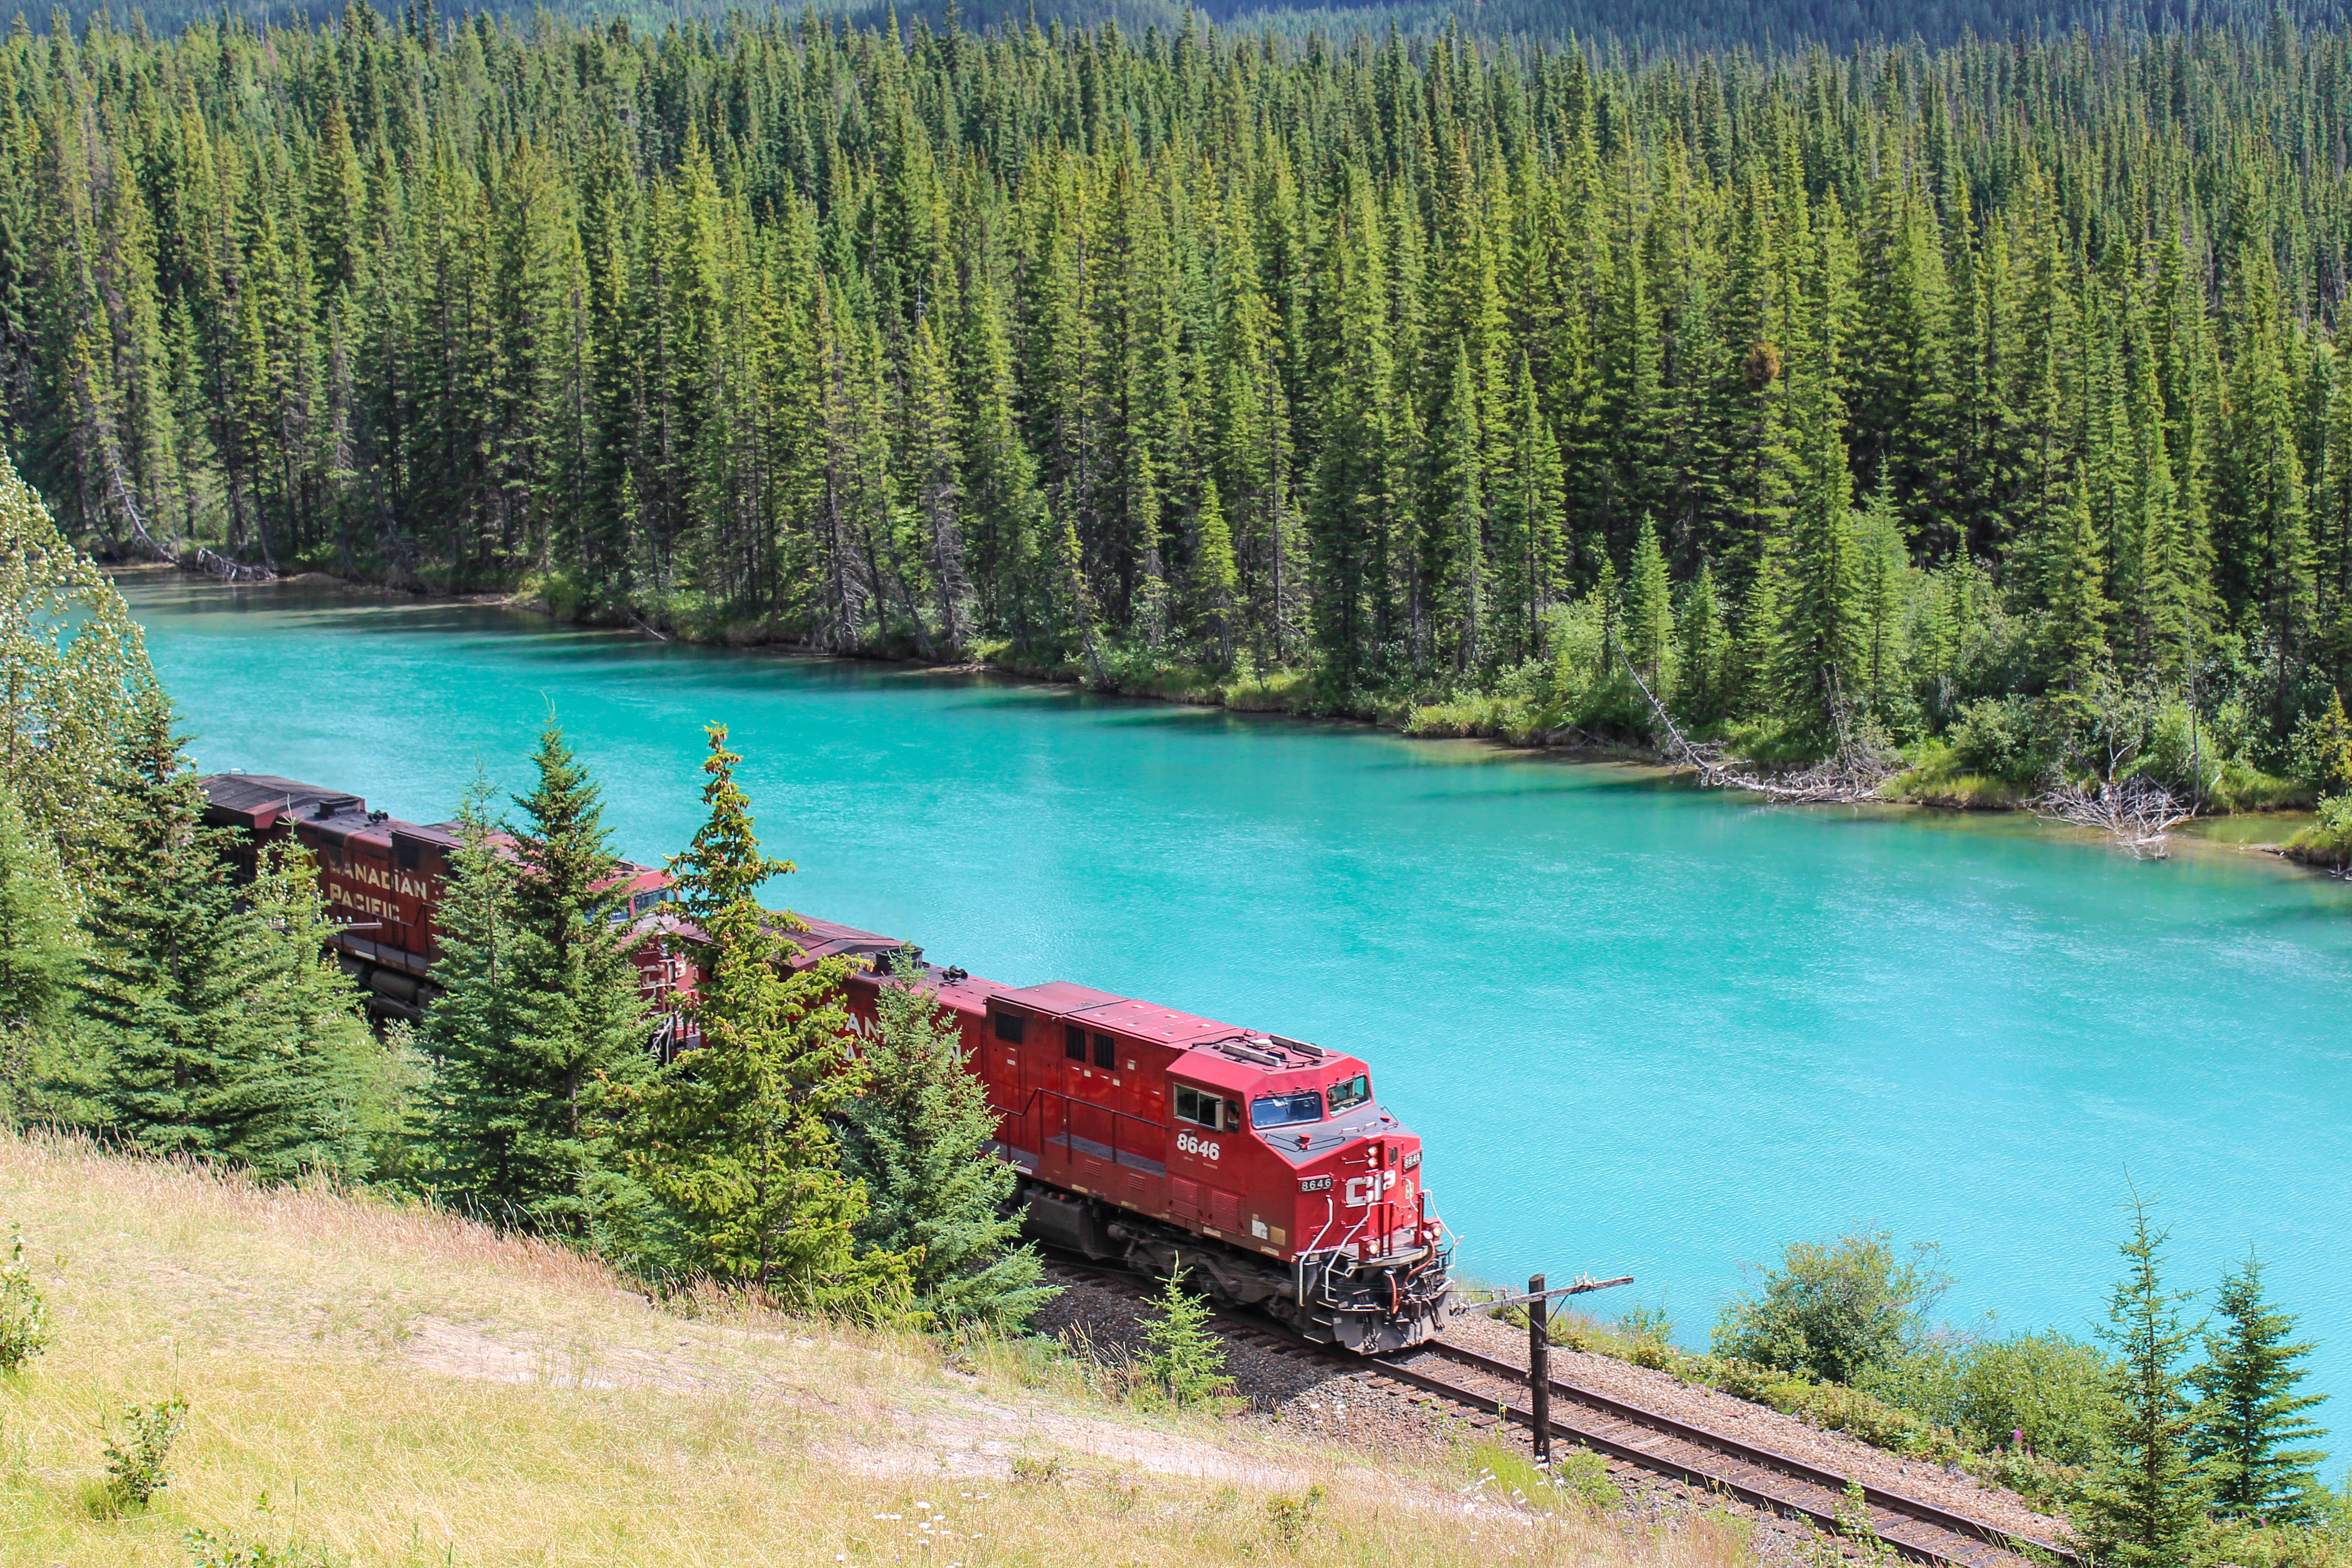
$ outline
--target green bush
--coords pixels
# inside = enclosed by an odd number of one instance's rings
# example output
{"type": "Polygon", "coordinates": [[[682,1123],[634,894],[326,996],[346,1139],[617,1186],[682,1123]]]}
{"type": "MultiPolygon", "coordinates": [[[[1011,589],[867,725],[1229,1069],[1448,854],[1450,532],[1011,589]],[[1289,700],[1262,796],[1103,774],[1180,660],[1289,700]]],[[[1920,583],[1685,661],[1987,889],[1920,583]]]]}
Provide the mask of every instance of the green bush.
{"type": "Polygon", "coordinates": [[[2029,787],[2054,764],[2054,753],[2039,723],[2032,701],[2019,695],[1978,699],[1962,706],[1945,738],[1963,769],[1992,777],[2022,788],[2029,787]]]}
{"type": "Polygon", "coordinates": [[[144,1507],[156,1492],[168,1486],[167,1460],[185,1421],[186,1401],[176,1397],[151,1407],[133,1406],[128,1411],[121,1433],[104,1446],[109,1476],[108,1491],[120,1507],[144,1507]]]}
{"type": "Polygon", "coordinates": [[[1831,1244],[1799,1241],[1785,1249],[1780,1268],[1762,1271],[1759,1289],[1727,1301],[1715,1332],[1713,1348],[1717,1354],[1785,1369],[1822,1382],[1853,1384],[1873,1368],[1893,1365],[1923,1340],[1927,1315],[1949,1282],[1934,1266],[1937,1250],[1930,1245],[1916,1246],[1910,1261],[1897,1262],[1889,1232],[1857,1230],[1831,1244]]]}
{"type": "Polygon", "coordinates": [[[1972,1346],[1959,1360],[1955,1425],[1974,1446],[1986,1449],[2015,1443],[2020,1434],[2026,1448],[2064,1465],[2088,1465],[2099,1453],[2116,1410],[2110,1360],[2096,1347],[2053,1332],[2017,1334],[1972,1346]]]}
{"type": "Polygon", "coordinates": [[[9,1261],[0,1267],[0,1372],[13,1373],[51,1343],[52,1333],[45,1302],[32,1279],[25,1259],[21,1231],[13,1231],[9,1261]]]}
{"type": "Polygon", "coordinates": [[[2316,821],[2291,837],[2284,847],[2287,855],[2306,863],[2341,869],[2352,864],[2352,795],[2337,795],[2319,801],[2316,821]]]}
{"type": "Polygon", "coordinates": [[[2195,714],[2186,703],[2175,700],[2162,706],[2151,727],[2148,745],[2137,770],[2185,798],[2210,800],[2220,781],[2227,755],[2221,747],[2210,723],[2195,714]]]}

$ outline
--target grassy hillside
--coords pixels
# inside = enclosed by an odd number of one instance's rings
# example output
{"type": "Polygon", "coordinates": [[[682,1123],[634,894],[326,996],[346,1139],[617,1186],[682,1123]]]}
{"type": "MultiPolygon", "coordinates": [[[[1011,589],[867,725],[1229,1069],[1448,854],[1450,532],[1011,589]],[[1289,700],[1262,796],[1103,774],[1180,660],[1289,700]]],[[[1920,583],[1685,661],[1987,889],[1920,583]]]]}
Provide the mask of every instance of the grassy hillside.
{"type": "Polygon", "coordinates": [[[1586,1563],[1727,1568],[1742,1555],[1730,1528],[1637,1544],[1604,1521],[1465,1502],[1459,1468],[1381,1472],[1367,1458],[1249,1421],[1138,1414],[1036,1357],[994,1353],[959,1371],[929,1342],[711,1312],[691,1320],[649,1307],[598,1263],[430,1213],[313,1191],[266,1191],[203,1172],[103,1155],[80,1145],[0,1137],[0,1222],[17,1221],[58,1333],[53,1349],[0,1388],[0,1563],[117,1567],[199,1563],[458,1565],[909,1563],[986,1564],[1586,1563]],[[101,1501],[105,1445],[128,1406],[175,1396],[189,1404],[167,1487],[147,1511],[112,1518],[101,1501]],[[185,1539],[197,1529],[291,1555],[199,1554],[185,1539]]]}

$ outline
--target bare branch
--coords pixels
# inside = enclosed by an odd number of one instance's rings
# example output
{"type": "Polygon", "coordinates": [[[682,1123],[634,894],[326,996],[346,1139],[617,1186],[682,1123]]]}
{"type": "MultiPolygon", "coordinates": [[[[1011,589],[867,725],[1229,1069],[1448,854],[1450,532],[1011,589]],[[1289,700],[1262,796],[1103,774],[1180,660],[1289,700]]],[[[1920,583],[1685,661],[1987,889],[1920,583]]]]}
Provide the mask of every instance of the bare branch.
{"type": "Polygon", "coordinates": [[[2198,815],[2193,804],[2183,804],[2168,789],[2142,776],[2089,786],[2060,784],[2028,801],[2028,808],[2042,819],[2106,832],[2137,858],[2168,859],[2168,839],[2170,831],[2198,815]]]}

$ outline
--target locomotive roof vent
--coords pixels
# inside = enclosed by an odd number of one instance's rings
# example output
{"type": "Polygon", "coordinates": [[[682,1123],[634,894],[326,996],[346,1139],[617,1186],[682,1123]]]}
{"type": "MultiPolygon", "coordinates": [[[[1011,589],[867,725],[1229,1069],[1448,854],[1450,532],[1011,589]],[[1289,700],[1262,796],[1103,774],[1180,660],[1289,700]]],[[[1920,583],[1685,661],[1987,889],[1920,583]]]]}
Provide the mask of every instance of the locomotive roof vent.
{"type": "Polygon", "coordinates": [[[1310,1061],[1320,1061],[1329,1053],[1312,1044],[1278,1036],[1268,1037],[1275,1045],[1285,1051],[1301,1055],[1310,1061]]]}
{"type": "Polygon", "coordinates": [[[1266,1067],[1279,1068],[1287,1065],[1280,1056],[1265,1051],[1255,1050],[1236,1040],[1228,1040],[1216,1042],[1215,1049],[1234,1059],[1266,1067]]]}

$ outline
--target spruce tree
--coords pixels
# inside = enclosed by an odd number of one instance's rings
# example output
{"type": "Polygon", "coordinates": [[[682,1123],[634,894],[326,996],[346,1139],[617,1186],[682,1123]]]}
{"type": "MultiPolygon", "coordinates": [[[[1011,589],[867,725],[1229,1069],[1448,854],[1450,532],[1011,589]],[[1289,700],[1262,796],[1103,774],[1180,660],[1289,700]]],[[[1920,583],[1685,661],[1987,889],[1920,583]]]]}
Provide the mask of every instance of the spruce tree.
{"type": "Polygon", "coordinates": [[[2098,1332],[2119,1359],[2116,1392],[2119,1410],[2109,1434],[2108,1449],[2086,1488],[2081,1530],[2100,1561],[2131,1568],[2175,1568],[2186,1560],[2189,1537],[2204,1515],[2207,1479],[2193,1457],[2196,1422],[2185,1359],[2197,1338],[2197,1329],[2184,1321],[2180,1309],[2194,1293],[2171,1291],[2164,1285],[2162,1249],[2169,1235],[2151,1225],[2147,1203],[2135,1194],[2130,1206],[2130,1232],[2118,1249],[2126,1260],[2126,1273],[2111,1293],[2107,1323],[2098,1332]]]}
{"type": "Polygon", "coordinates": [[[864,1087],[841,1113],[843,1170],[864,1186],[870,1207],[855,1232],[866,1251],[908,1256],[918,1305],[937,1323],[975,1322],[1016,1332],[1051,1294],[1034,1249],[1019,1243],[1020,1216],[1010,1207],[1018,1173],[991,1153],[998,1121],[980,1080],[965,1065],[961,1026],[926,983],[923,967],[901,955],[887,962],[877,998],[877,1030],[859,1044],[864,1087]]]}
{"type": "Polygon", "coordinates": [[[1778,622],[1771,656],[1784,715],[1804,733],[1822,739],[1834,735],[1842,723],[1842,708],[1850,699],[1861,646],[1851,510],[1851,480],[1826,368],[1809,371],[1802,423],[1803,480],[1798,496],[1778,592],[1778,622]]]}
{"type": "Polygon", "coordinates": [[[533,1228],[583,1239],[634,1197],[615,1176],[599,1104],[611,1085],[642,1080],[651,1070],[648,1024],[630,953],[635,943],[623,894],[610,884],[618,871],[602,820],[600,792],[551,720],[533,756],[538,785],[515,800],[523,815],[494,846],[478,799],[468,803],[467,841],[457,862],[459,900],[438,977],[461,1002],[446,1022],[430,1022],[424,1042],[447,1063],[432,1134],[437,1158],[458,1190],[502,1218],[533,1228]]]}
{"type": "Polygon", "coordinates": [[[110,829],[87,922],[89,953],[79,981],[79,1009],[95,1050],[89,1092],[93,1119],[101,1130],[147,1152],[197,1155],[251,1166],[267,1176],[290,1176],[316,1160],[311,1135],[325,1092],[318,1063],[269,1005],[272,935],[227,873],[228,831],[204,827],[205,797],[184,758],[169,702],[152,692],[109,784],[110,829]]]}
{"type": "Polygon", "coordinates": [[[429,1108],[420,1132],[426,1180],[446,1197],[464,1204],[488,1206],[497,1218],[520,1223],[526,1218],[503,1196],[520,1190],[523,1180],[516,1149],[529,1127],[505,1084],[508,1042],[515,1033],[510,971],[515,934],[515,872],[492,816],[495,794],[488,779],[478,777],[461,801],[458,816],[460,845],[452,854],[435,922],[440,947],[430,977],[445,993],[425,1013],[416,1039],[434,1068],[429,1108]]]}
{"type": "Polygon", "coordinates": [[[1624,653],[1652,693],[1662,702],[1668,700],[1669,661],[1674,648],[1674,616],[1667,567],[1654,522],[1644,516],[1636,539],[1626,580],[1622,627],[1624,653]]]}
{"type": "Polygon", "coordinates": [[[2221,1323],[2204,1334],[2205,1361],[2190,1380],[2201,1398],[2189,1448],[2211,1482],[2215,1511],[2231,1517],[2296,1521],[2312,1518],[2320,1487],[2315,1469],[2325,1451],[2306,1446],[2327,1434],[2303,1414],[2325,1402],[2326,1396],[2296,1392],[2309,1372],[2301,1364],[2315,1346],[2294,1338],[2296,1318],[2274,1306],[2263,1294],[2261,1260],[2250,1252],[2243,1265],[2222,1279],[2214,1302],[2221,1323]]]}
{"type": "Polygon", "coordinates": [[[787,965],[784,945],[801,923],[761,908],[756,894],[771,878],[794,869],[761,852],[748,800],[732,777],[740,758],[728,749],[726,727],[712,725],[702,798],[709,814],[687,852],[673,861],[685,914],[703,933],[696,956],[703,976],[685,1012],[700,1039],[647,1082],[617,1084],[610,1096],[628,1166],[668,1207],[686,1238],[684,1265],[762,1290],[802,1308],[872,1317],[898,1315],[907,1309],[913,1260],[904,1255],[859,1249],[856,1233],[869,1211],[865,1189],[844,1173],[835,1124],[862,1084],[847,1050],[848,1016],[841,996],[845,966],[836,959],[797,970],[787,965]]]}

